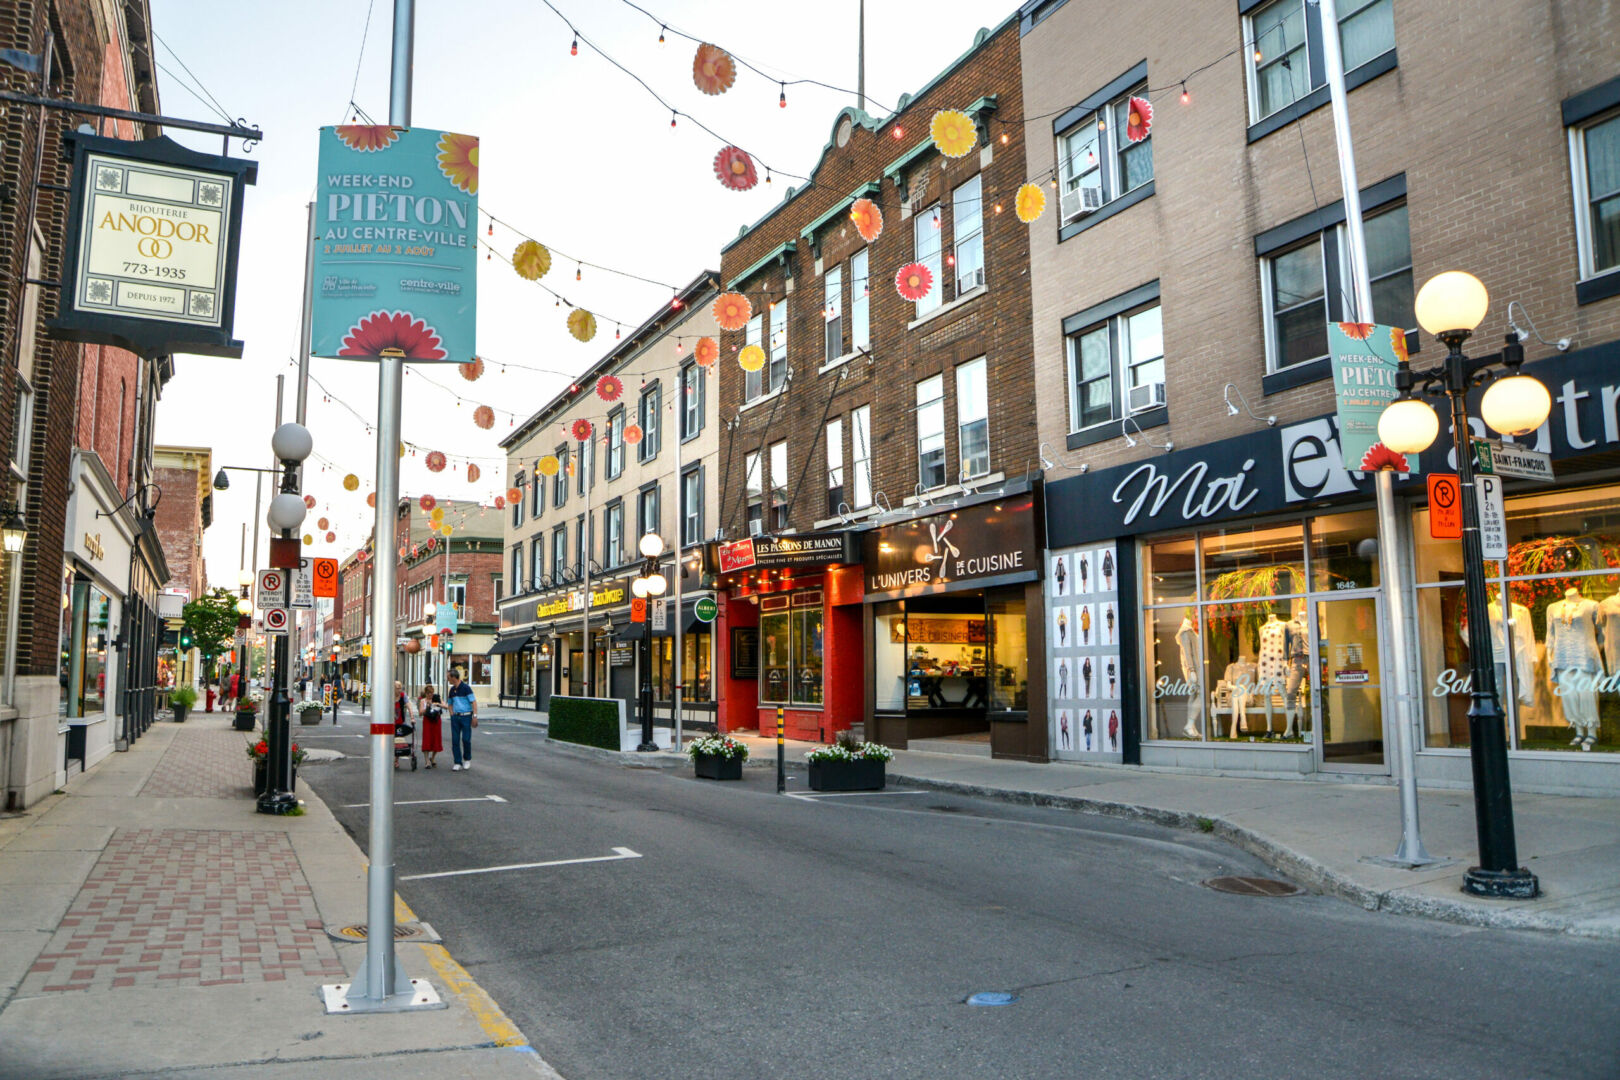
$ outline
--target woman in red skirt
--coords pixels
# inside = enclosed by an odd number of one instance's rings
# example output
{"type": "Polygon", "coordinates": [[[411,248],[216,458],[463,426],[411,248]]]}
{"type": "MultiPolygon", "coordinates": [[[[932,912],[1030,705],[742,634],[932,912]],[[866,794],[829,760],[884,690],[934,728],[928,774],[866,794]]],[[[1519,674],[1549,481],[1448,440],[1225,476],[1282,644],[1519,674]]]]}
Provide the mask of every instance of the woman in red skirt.
{"type": "Polygon", "coordinates": [[[440,697],[431,685],[423,685],[418,704],[418,712],[421,718],[421,748],[427,760],[426,768],[436,768],[436,754],[443,751],[442,736],[442,719],[443,711],[440,697]]]}

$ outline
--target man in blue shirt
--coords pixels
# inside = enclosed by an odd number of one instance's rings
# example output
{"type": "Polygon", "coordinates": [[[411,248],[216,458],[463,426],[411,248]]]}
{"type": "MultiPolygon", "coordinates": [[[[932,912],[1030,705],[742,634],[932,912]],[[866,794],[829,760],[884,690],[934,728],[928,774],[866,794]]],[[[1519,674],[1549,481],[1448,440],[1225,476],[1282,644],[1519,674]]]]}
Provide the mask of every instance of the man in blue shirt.
{"type": "Polygon", "coordinates": [[[452,771],[471,769],[471,729],[477,725],[476,701],[472,687],[462,679],[459,670],[452,669],[448,675],[452,752],[454,760],[452,771]]]}

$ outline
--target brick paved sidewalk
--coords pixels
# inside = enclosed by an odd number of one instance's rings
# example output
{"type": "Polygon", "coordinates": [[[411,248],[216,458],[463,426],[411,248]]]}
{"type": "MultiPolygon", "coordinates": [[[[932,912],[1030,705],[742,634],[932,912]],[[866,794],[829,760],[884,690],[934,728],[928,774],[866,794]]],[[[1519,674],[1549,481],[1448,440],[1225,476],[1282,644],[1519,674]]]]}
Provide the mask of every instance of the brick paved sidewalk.
{"type": "Polygon", "coordinates": [[[261,737],[258,732],[242,733],[226,728],[187,727],[175,733],[170,745],[142,789],[141,795],[147,797],[191,797],[236,798],[252,794],[252,765],[245,752],[244,745],[261,737]]]}

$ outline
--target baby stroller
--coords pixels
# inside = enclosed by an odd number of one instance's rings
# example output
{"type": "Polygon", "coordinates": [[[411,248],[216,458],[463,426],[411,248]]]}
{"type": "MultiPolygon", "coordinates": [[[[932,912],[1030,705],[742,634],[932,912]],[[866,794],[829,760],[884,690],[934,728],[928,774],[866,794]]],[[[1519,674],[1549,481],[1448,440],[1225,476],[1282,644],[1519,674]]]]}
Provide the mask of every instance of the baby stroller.
{"type": "Polygon", "coordinates": [[[416,725],[407,721],[396,723],[394,731],[394,748],[395,768],[399,768],[399,759],[409,758],[411,771],[416,771],[419,765],[416,744],[416,725]]]}

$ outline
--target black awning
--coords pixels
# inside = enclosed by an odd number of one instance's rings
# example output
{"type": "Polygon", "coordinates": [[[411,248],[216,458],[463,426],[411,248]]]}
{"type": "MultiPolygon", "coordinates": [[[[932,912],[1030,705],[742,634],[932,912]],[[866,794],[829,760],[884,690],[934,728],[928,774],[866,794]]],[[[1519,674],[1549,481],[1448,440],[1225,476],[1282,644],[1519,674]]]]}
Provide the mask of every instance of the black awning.
{"type": "Polygon", "coordinates": [[[526,647],[533,638],[533,631],[528,631],[498,639],[488,651],[487,655],[500,655],[514,653],[526,647]]]}

